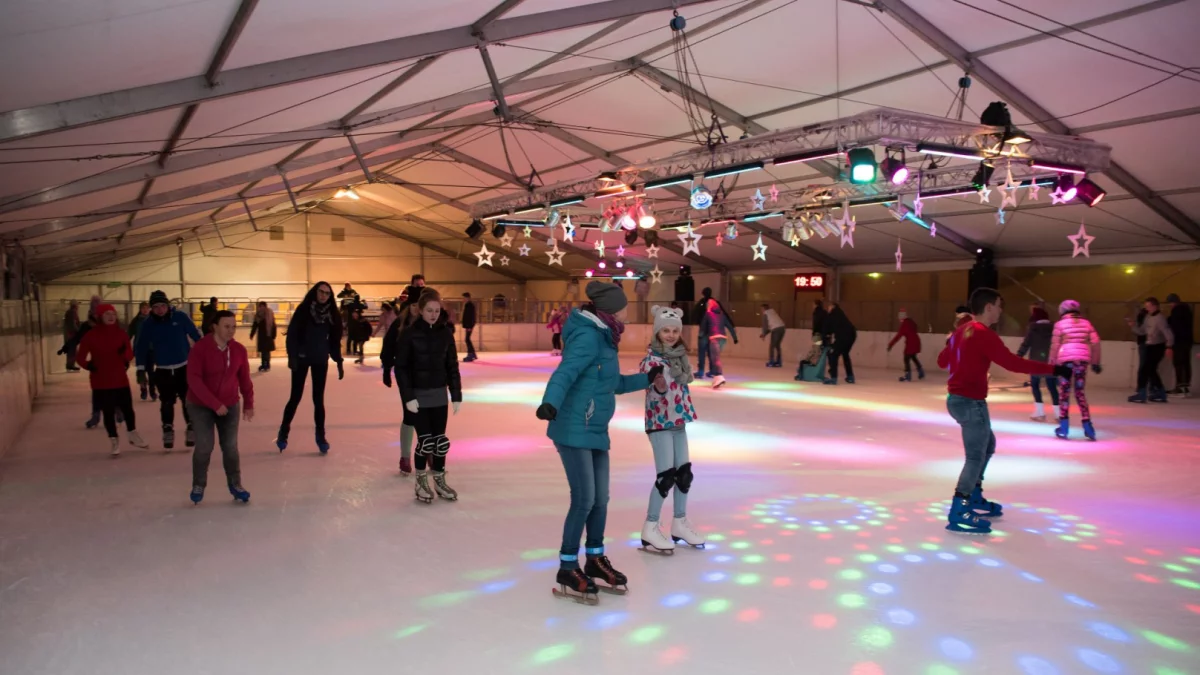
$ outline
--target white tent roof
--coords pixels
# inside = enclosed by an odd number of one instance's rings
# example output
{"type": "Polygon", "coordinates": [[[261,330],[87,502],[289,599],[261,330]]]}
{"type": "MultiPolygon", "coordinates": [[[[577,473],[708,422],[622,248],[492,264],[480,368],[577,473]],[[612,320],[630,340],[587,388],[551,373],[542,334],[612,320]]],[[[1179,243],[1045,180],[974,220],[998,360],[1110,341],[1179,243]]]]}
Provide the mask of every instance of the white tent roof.
{"type": "MultiPolygon", "coordinates": [[[[522,189],[533,169],[544,184],[591,176],[620,164],[653,159],[695,146],[680,96],[658,85],[650,68],[679,79],[671,43],[670,6],[680,6],[705,92],[728,110],[723,129],[732,138],[843,117],[881,106],[941,116],[956,115],[953,103],[965,67],[972,79],[963,118],[973,121],[990,101],[1007,101],[1017,125],[1093,139],[1112,146],[1113,169],[1092,178],[1109,192],[1099,207],[1023,203],[998,226],[994,207],[971,196],[938,199],[925,207],[943,229],[1004,256],[1071,256],[1067,237],[1085,220],[1097,253],[1139,254],[1200,248],[1200,166],[1195,162],[1200,108],[1199,5],[1178,0],[903,0],[800,2],[793,0],[615,0],[590,4],[572,0],[347,1],[334,5],[314,0],[58,0],[9,2],[0,37],[0,153],[0,237],[21,241],[40,277],[48,278],[114,258],[289,201],[281,172],[302,205],[366,180],[345,133],[349,131],[374,177],[414,187],[376,186],[396,214],[419,210],[421,218],[461,233],[470,220],[462,206],[522,189]],[[502,133],[480,44],[484,45],[513,116],[502,133]]],[[[899,240],[907,262],[971,258],[973,250],[890,217],[882,206],[860,208],[854,248],[815,238],[801,249],[768,240],[771,265],[890,261],[899,240]]],[[[752,269],[749,235],[716,247],[706,240],[698,266],[752,269]]],[[[775,182],[807,184],[830,180],[803,165],[794,172],[744,176],[733,199],[775,182]]],[[[414,227],[413,237],[445,241],[447,232],[414,227]]]]}

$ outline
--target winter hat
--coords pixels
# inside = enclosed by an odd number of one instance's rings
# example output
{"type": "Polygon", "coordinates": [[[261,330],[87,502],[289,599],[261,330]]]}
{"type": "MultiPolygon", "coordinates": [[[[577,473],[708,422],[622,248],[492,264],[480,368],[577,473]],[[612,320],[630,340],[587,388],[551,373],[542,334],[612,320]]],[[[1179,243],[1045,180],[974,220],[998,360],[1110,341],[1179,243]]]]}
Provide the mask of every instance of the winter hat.
{"type": "Polygon", "coordinates": [[[1170,303],[1180,303],[1181,301],[1179,296],[1175,293],[1171,293],[1166,297],[1165,302],[1170,303]]]}
{"type": "Polygon", "coordinates": [[[712,297],[712,290],[709,286],[701,290],[702,297],[707,299],[712,297]]]}
{"type": "Polygon", "coordinates": [[[116,308],[111,304],[105,303],[97,306],[95,316],[99,318],[103,316],[106,312],[111,311],[116,315],[116,308]]]}
{"type": "Polygon", "coordinates": [[[596,281],[591,281],[585,289],[585,293],[595,306],[597,310],[609,314],[616,314],[627,306],[628,301],[622,288],[617,286],[596,281]]]}
{"type": "Polygon", "coordinates": [[[169,304],[169,299],[165,292],[159,290],[155,290],[150,295],[149,302],[151,306],[158,304],[169,304]]]}
{"type": "Polygon", "coordinates": [[[899,317],[901,320],[906,319],[908,315],[907,314],[906,308],[901,308],[899,312],[899,317]]]}
{"type": "Polygon", "coordinates": [[[683,313],[682,309],[675,309],[656,305],[651,308],[651,313],[654,317],[653,326],[653,336],[657,337],[661,330],[666,327],[674,327],[682,330],[682,319],[683,313]]]}
{"type": "Polygon", "coordinates": [[[1060,315],[1064,315],[1068,313],[1080,313],[1081,309],[1078,301],[1068,299],[1063,301],[1059,306],[1059,311],[1060,315]]]}

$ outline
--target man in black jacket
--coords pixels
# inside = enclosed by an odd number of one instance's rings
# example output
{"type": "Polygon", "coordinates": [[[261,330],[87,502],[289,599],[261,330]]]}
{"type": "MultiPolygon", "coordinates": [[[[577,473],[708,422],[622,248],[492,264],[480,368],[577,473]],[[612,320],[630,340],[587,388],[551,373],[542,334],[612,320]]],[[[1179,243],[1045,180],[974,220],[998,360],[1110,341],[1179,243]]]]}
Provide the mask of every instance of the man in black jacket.
{"type": "Polygon", "coordinates": [[[477,360],[476,351],[471,339],[473,331],[476,325],[476,307],[472,301],[470,292],[463,292],[464,303],[460,323],[465,333],[465,343],[467,351],[467,356],[463,358],[463,362],[472,362],[477,360]]]}
{"type": "Polygon", "coordinates": [[[824,327],[828,314],[826,310],[822,299],[816,299],[814,302],[814,308],[812,314],[812,334],[821,335],[823,343],[828,345],[828,339],[824,332],[824,327]]]}
{"type": "Polygon", "coordinates": [[[855,380],[850,356],[850,352],[857,337],[857,332],[855,327],[837,303],[830,301],[826,307],[828,313],[823,325],[822,332],[826,335],[831,336],[833,341],[829,363],[829,376],[823,384],[836,385],[838,374],[838,358],[841,357],[845,365],[847,384],[854,384],[855,380]]]}
{"type": "Polygon", "coordinates": [[[1194,319],[1191,306],[1187,303],[1181,302],[1178,294],[1172,293],[1167,296],[1166,301],[1171,310],[1168,320],[1168,325],[1174,335],[1174,345],[1172,356],[1176,379],[1176,386],[1171,393],[1186,397],[1190,395],[1191,365],[1191,353],[1194,342],[1194,335],[1193,331],[1194,319]]]}

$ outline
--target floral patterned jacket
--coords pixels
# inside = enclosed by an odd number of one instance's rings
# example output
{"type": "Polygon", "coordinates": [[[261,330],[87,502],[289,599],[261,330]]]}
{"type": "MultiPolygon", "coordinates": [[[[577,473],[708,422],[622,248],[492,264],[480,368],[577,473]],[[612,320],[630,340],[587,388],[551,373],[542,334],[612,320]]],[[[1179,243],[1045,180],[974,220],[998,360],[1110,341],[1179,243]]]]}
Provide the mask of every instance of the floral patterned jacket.
{"type": "MultiPolygon", "coordinates": [[[[658,431],[678,428],[698,418],[691,398],[688,386],[679,384],[675,379],[667,377],[668,388],[665,394],[659,394],[653,384],[646,390],[645,413],[645,428],[647,432],[658,431]]],[[[665,372],[669,374],[670,366],[666,360],[650,350],[639,366],[639,372],[645,373],[657,364],[664,367],[665,372]]]]}

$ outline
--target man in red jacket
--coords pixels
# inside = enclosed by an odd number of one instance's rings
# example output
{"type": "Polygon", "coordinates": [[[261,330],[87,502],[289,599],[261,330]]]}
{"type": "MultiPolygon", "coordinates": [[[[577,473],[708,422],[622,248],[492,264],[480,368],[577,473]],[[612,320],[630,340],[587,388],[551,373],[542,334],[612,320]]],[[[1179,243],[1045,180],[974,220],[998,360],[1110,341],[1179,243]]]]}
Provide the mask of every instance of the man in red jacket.
{"type": "Polygon", "coordinates": [[[1012,372],[1034,375],[1049,375],[1070,376],[1070,368],[1022,359],[1009,351],[995,332],[987,327],[998,322],[1003,312],[1003,298],[995,289],[979,288],[972,293],[969,303],[972,318],[963,322],[948,339],[945,347],[938,357],[938,366],[949,371],[947,407],[950,414],[961,427],[966,459],[957,484],[948,518],[947,530],[971,534],[986,534],[991,532],[990,521],[979,516],[999,517],[1003,515],[1001,504],[985,500],[982,491],[982,482],[989,460],[995,451],[996,441],[991,428],[987,401],[989,368],[993,362],[1012,372]]]}
{"type": "Polygon", "coordinates": [[[902,337],[904,341],[904,363],[905,375],[899,378],[899,382],[912,381],[911,365],[915,364],[918,372],[918,379],[923,380],[926,375],[918,358],[921,348],[921,343],[916,323],[912,319],[908,318],[905,309],[899,311],[900,326],[898,331],[888,344],[889,352],[902,337]]]}
{"type": "Polygon", "coordinates": [[[254,418],[254,394],[249,372],[249,361],[245,347],[233,339],[236,328],[235,315],[228,311],[217,311],[213,319],[213,330],[192,347],[187,362],[187,407],[197,439],[193,455],[193,486],[190,499],[197,504],[203,499],[215,436],[219,438],[229,491],[237,501],[248,502],[250,495],[242,486],[237,441],[239,421],[239,393],[244,402],[241,412],[247,422],[254,418]]]}
{"type": "Polygon", "coordinates": [[[103,415],[103,422],[110,441],[112,457],[116,457],[120,454],[115,412],[121,410],[127,429],[129,443],[142,449],[149,446],[137,432],[127,371],[133,356],[133,350],[128,335],[118,326],[116,309],[110,304],[100,304],[96,310],[99,317],[96,327],[86,332],[79,343],[76,358],[77,365],[89,371],[90,385],[94,393],[94,401],[98,404],[103,415]]]}

